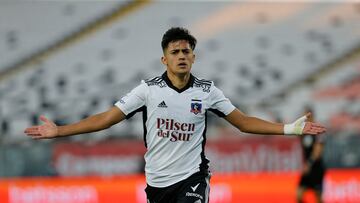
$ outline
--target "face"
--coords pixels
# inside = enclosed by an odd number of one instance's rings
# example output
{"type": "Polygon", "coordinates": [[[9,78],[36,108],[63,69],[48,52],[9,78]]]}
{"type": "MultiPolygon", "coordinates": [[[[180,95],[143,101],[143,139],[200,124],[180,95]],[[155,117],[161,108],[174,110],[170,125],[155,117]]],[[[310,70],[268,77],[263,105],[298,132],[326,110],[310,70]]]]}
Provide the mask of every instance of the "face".
{"type": "Polygon", "coordinates": [[[164,51],[164,55],[161,59],[162,63],[167,66],[167,71],[172,73],[175,74],[185,74],[190,73],[193,62],[194,64],[195,56],[192,49],[191,48],[189,43],[185,40],[180,40],[178,41],[170,42],[167,47],[164,51]]]}

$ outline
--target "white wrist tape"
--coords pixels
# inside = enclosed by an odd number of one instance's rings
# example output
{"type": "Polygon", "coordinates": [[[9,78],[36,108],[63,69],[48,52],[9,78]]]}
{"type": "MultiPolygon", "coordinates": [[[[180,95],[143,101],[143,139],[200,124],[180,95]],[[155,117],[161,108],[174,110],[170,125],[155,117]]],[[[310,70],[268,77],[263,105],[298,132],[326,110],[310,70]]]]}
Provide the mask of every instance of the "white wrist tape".
{"type": "Polygon", "coordinates": [[[302,135],[304,127],[305,127],[305,122],[307,118],[308,117],[304,116],[298,119],[294,122],[290,124],[285,124],[284,127],[284,134],[287,135],[302,135]]]}

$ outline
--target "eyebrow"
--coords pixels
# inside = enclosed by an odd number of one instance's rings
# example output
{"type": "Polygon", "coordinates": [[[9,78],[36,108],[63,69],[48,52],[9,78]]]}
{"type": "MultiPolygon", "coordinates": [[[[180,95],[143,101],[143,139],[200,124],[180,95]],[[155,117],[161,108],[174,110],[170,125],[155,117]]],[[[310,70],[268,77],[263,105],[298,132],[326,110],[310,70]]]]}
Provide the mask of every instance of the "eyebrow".
{"type": "Polygon", "coordinates": [[[178,51],[183,50],[181,51],[192,50],[189,48],[184,48],[182,49],[176,48],[168,51],[171,52],[178,51]]]}

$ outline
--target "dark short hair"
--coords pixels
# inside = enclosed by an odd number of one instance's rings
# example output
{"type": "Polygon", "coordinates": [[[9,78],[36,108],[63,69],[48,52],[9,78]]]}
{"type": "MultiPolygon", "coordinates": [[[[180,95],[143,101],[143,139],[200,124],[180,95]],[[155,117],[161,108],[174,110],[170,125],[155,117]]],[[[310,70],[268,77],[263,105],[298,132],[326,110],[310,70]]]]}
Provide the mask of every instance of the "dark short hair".
{"type": "Polygon", "coordinates": [[[196,38],[190,34],[190,33],[187,29],[180,27],[173,27],[168,30],[167,30],[163,36],[161,44],[163,51],[168,47],[169,43],[176,41],[183,40],[187,40],[190,45],[191,49],[194,50],[197,42],[196,38]]]}

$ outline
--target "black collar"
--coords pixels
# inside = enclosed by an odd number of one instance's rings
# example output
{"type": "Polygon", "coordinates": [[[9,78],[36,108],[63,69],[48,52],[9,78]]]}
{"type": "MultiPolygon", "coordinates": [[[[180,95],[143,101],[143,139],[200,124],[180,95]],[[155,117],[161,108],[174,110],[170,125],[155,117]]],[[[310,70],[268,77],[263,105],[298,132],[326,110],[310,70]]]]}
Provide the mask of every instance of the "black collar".
{"type": "Polygon", "coordinates": [[[189,88],[193,86],[194,81],[194,77],[191,73],[190,76],[188,83],[183,87],[184,88],[179,89],[173,85],[169,78],[168,78],[166,70],[162,75],[162,79],[164,79],[164,80],[169,87],[173,89],[179,93],[181,93],[189,88]]]}

